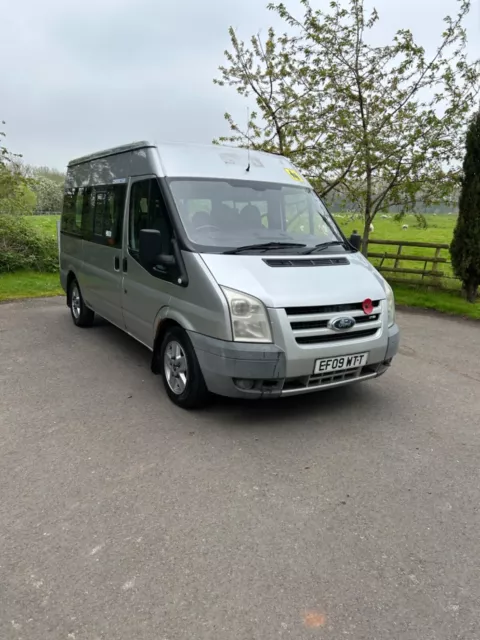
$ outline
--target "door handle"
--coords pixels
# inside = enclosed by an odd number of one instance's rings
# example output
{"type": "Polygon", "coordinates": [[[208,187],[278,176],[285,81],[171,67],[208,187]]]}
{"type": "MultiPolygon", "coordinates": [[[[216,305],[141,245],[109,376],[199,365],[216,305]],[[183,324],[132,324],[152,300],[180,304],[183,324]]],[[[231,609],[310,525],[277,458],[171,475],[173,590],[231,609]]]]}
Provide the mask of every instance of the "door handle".
{"type": "Polygon", "coordinates": [[[120,258],[117,256],[115,256],[114,261],[114,269],[117,271],[121,270],[120,269],[120,258]]]}
{"type": "Polygon", "coordinates": [[[122,265],[123,272],[127,272],[128,270],[128,263],[127,258],[123,258],[122,265]]]}

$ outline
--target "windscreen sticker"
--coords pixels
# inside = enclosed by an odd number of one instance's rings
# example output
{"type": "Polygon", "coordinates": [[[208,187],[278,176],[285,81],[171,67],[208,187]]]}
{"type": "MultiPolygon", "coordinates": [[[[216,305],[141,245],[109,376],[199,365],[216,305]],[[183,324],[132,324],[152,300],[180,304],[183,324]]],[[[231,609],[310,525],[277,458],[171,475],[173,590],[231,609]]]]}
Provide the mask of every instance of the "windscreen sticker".
{"type": "Polygon", "coordinates": [[[298,172],[293,169],[289,168],[284,168],[285,172],[294,180],[298,182],[302,182],[304,181],[302,177],[298,172]]]}

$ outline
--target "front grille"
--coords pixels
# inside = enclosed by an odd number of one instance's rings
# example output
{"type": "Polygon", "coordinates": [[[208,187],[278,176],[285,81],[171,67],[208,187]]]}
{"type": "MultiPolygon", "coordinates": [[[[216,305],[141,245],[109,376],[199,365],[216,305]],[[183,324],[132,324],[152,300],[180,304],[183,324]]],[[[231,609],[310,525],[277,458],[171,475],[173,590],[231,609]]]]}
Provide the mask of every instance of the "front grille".
{"type": "Polygon", "coordinates": [[[300,345],[317,345],[348,341],[375,336],[381,330],[382,322],[381,301],[373,301],[373,313],[369,315],[365,314],[363,310],[362,302],[355,302],[343,304],[301,307],[287,307],[285,311],[296,342],[300,345]],[[342,317],[342,313],[356,322],[352,328],[342,331],[336,331],[330,328],[329,323],[336,318],[342,317]]]}
{"type": "MultiPolygon", "coordinates": [[[[336,305],[313,306],[309,307],[290,307],[285,309],[288,316],[299,315],[335,314],[352,311],[359,311],[363,312],[362,302],[348,304],[336,305]]],[[[374,301],[373,303],[374,311],[379,311],[380,301],[374,301]]]]}
{"type": "Polygon", "coordinates": [[[375,328],[362,331],[352,331],[341,333],[336,333],[312,336],[296,337],[296,342],[299,344],[316,344],[341,341],[353,340],[372,336],[376,334],[379,328],[375,328]]]}
{"type": "MultiPolygon", "coordinates": [[[[327,328],[329,320],[325,319],[323,320],[314,321],[292,322],[291,327],[294,331],[299,330],[321,328],[327,328]]],[[[369,322],[373,322],[379,319],[379,314],[375,315],[355,317],[356,324],[368,324],[369,322]]]]}

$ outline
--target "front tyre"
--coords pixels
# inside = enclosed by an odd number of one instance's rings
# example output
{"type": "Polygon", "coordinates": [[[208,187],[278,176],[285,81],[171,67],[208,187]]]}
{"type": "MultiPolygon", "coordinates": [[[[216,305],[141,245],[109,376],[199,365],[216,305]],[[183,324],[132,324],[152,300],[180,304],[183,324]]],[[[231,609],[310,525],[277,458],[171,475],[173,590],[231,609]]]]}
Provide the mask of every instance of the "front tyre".
{"type": "Polygon", "coordinates": [[[80,288],[76,279],[73,279],[70,285],[69,292],[69,304],[72,318],[75,325],[79,327],[91,327],[94,321],[94,312],[86,306],[81,293],[80,288]]]}
{"type": "Polygon", "coordinates": [[[186,332],[179,327],[172,327],[165,334],[160,351],[160,360],[162,368],[163,380],[166,392],[172,402],[181,407],[187,409],[199,408],[208,404],[209,394],[194,349],[186,332]]]}

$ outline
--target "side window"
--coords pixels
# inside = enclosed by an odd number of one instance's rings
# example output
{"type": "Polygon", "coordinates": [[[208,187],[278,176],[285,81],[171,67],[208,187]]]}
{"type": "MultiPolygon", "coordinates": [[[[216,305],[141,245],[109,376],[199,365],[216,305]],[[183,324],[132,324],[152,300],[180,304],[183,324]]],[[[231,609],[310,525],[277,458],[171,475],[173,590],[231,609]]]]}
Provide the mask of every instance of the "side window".
{"type": "Polygon", "coordinates": [[[61,228],[62,232],[68,233],[73,235],[82,236],[83,206],[84,192],[84,188],[70,188],[65,190],[63,208],[61,219],[61,228]]]}
{"type": "Polygon", "coordinates": [[[93,242],[111,247],[122,247],[123,220],[126,194],[126,184],[110,185],[89,187],[85,190],[83,212],[83,226],[87,238],[93,242]]]}
{"type": "Polygon", "coordinates": [[[149,179],[136,182],[132,185],[130,197],[129,218],[129,247],[133,252],[137,252],[139,248],[139,243],[140,231],[143,229],[155,229],[161,232],[163,244],[163,252],[166,254],[171,254],[171,239],[172,235],[164,202],[158,183],[156,179],[149,179]]]}
{"type": "Polygon", "coordinates": [[[94,223],[93,228],[94,236],[99,237],[103,239],[104,235],[104,217],[106,205],[107,195],[107,191],[101,191],[96,187],[93,192],[93,215],[94,223]]]}
{"type": "Polygon", "coordinates": [[[79,188],[78,191],[75,202],[75,227],[81,232],[83,226],[82,221],[83,216],[84,198],[84,188],[79,188]]]}
{"type": "Polygon", "coordinates": [[[107,199],[104,217],[104,234],[109,246],[121,247],[123,238],[123,222],[125,206],[126,192],[126,184],[121,184],[117,185],[112,185],[108,187],[107,195],[107,199]]]}
{"type": "Polygon", "coordinates": [[[138,251],[140,230],[149,228],[148,211],[149,194],[150,188],[150,180],[136,182],[131,186],[129,217],[129,246],[133,251],[138,251]]]}

